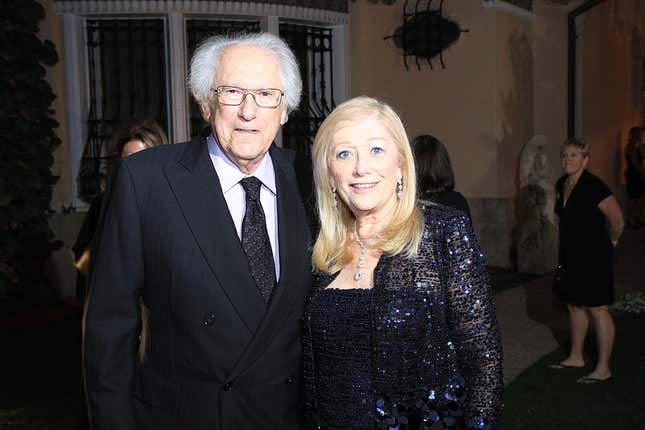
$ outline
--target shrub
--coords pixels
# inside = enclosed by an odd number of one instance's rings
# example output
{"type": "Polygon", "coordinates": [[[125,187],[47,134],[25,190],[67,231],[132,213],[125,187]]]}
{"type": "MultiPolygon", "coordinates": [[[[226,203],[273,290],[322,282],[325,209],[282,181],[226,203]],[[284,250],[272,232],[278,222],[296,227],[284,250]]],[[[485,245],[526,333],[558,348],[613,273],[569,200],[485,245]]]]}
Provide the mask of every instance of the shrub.
{"type": "Polygon", "coordinates": [[[48,223],[52,189],[58,177],[52,176],[53,150],[61,143],[54,130],[59,124],[54,120],[51,105],[55,97],[46,79],[45,66],[54,65],[58,60],[54,45],[48,40],[43,41],[38,38],[39,23],[45,16],[44,8],[35,0],[9,0],[3,2],[0,14],[0,222],[0,295],[41,289],[45,284],[43,264],[54,248],[53,235],[48,223]]]}

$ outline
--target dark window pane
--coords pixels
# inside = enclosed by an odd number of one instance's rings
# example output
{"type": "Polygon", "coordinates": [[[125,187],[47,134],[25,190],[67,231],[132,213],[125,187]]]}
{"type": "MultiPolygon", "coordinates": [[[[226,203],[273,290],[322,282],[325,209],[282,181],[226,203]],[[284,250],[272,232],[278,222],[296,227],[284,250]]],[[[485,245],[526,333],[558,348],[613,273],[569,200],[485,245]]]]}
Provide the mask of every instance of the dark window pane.
{"type": "Polygon", "coordinates": [[[303,85],[303,92],[299,108],[294,112],[290,113],[288,122],[283,126],[282,139],[282,146],[296,151],[296,164],[301,180],[299,187],[311,207],[313,207],[313,181],[311,157],[311,145],[322,122],[335,106],[333,86],[332,59],[332,29],[288,23],[280,23],[280,35],[289,45],[296,55],[300,68],[303,85]]]}
{"type": "Polygon", "coordinates": [[[80,197],[89,202],[100,191],[105,173],[105,163],[112,154],[108,154],[107,144],[118,129],[132,122],[145,119],[155,119],[168,133],[167,124],[166,51],[164,31],[164,21],[160,19],[112,19],[108,20],[87,20],[87,38],[90,102],[88,118],[88,140],[85,147],[79,177],[80,197]]]}
{"type": "Polygon", "coordinates": [[[321,123],[335,106],[333,86],[332,59],[332,29],[288,23],[280,23],[280,35],[289,45],[294,52],[300,65],[300,70],[303,83],[303,93],[299,108],[290,114],[290,118],[283,128],[283,146],[303,152],[308,155],[310,151],[310,146],[321,123]]]}

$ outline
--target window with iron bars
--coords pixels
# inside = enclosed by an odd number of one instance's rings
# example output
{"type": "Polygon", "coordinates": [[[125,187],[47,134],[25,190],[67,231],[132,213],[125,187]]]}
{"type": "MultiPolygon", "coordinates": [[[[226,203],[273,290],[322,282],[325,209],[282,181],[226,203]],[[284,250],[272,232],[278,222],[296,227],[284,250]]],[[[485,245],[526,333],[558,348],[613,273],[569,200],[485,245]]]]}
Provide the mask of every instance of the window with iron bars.
{"type": "Polygon", "coordinates": [[[89,109],[87,121],[88,135],[83,154],[79,176],[79,192],[82,199],[89,202],[104,188],[107,163],[118,154],[112,154],[109,143],[117,130],[135,121],[146,119],[156,120],[168,133],[168,105],[165,24],[163,19],[99,19],[87,21],[87,49],[88,59],[89,109]]]}
{"type": "MultiPolygon", "coordinates": [[[[169,92],[165,20],[161,18],[125,19],[107,19],[87,20],[87,45],[89,80],[89,111],[87,120],[88,136],[85,146],[79,176],[79,187],[81,198],[88,202],[104,188],[107,161],[114,155],[109,153],[109,143],[116,130],[134,121],[153,118],[171,135],[169,128],[173,112],[169,111],[169,92]]],[[[310,148],[320,124],[335,105],[332,66],[332,32],[330,28],[285,22],[279,25],[280,36],[290,45],[299,62],[303,84],[303,95],[298,109],[290,114],[290,118],[282,130],[282,146],[296,150],[299,165],[311,171],[310,148]]],[[[186,39],[186,59],[190,59],[197,46],[208,37],[219,34],[260,31],[260,20],[212,19],[187,19],[185,23],[186,39]]],[[[199,134],[205,126],[197,105],[189,96],[189,128],[191,137],[199,134]]],[[[309,190],[312,184],[305,184],[309,190]]]]}
{"type": "Polygon", "coordinates": [[[318,129],[325,118],[335,108],[334,90],[332,38],[332,32],[329,28],[289,23],[280,23],[280,35],[289,45],[294,52],[299,63],[303,86],[303,90],[300,104],[297,110],[291,113],[289,120],[283,127],[282,136],[282,146],[296,151],[296,168],[301,170],[299,177],[307,183],[299,183],[301,193],[313,204],[313,181],[311,157],[311,147],[318,129]]]}

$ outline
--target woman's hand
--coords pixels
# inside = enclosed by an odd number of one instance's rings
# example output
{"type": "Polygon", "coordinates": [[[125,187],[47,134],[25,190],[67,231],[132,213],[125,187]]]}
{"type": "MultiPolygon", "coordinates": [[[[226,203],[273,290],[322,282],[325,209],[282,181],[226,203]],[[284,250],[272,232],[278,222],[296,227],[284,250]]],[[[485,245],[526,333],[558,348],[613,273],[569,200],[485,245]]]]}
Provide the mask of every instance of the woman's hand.
{"type": "Polygon", "coordinates": [[[624,220],[620,206],[615,196],[611,195],[601,201],[598,205],[599,208],[603,213],[608,221],[610,238],[614,247],[616,246],[624,228],[624,220]]]}

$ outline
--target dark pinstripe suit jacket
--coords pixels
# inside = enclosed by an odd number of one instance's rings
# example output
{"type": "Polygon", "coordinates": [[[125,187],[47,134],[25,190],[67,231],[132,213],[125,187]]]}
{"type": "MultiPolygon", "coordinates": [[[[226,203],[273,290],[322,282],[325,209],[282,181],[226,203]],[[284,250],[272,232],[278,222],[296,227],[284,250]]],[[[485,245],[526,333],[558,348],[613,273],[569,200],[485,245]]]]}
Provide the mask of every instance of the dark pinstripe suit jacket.
{"type": "Polygon", "coordinates": [[[124,159],[114,177],[93,247],[84,343],[84,371],[92,429],[210,429],[298,429],[300,424],[300,319],[311,284],[309,252],[311,237],[294,170],[292,152],[273,147],[270,151],[276,173],[281,277],[269,307],[265,304],[248,270],[248,265],[208,153],[205,139],[201,137],[191,142],[154,148],[124,159]],[[143,362],[135,359],[140,329],[139,299],[150,309],[147,349],[143,362]]]}

